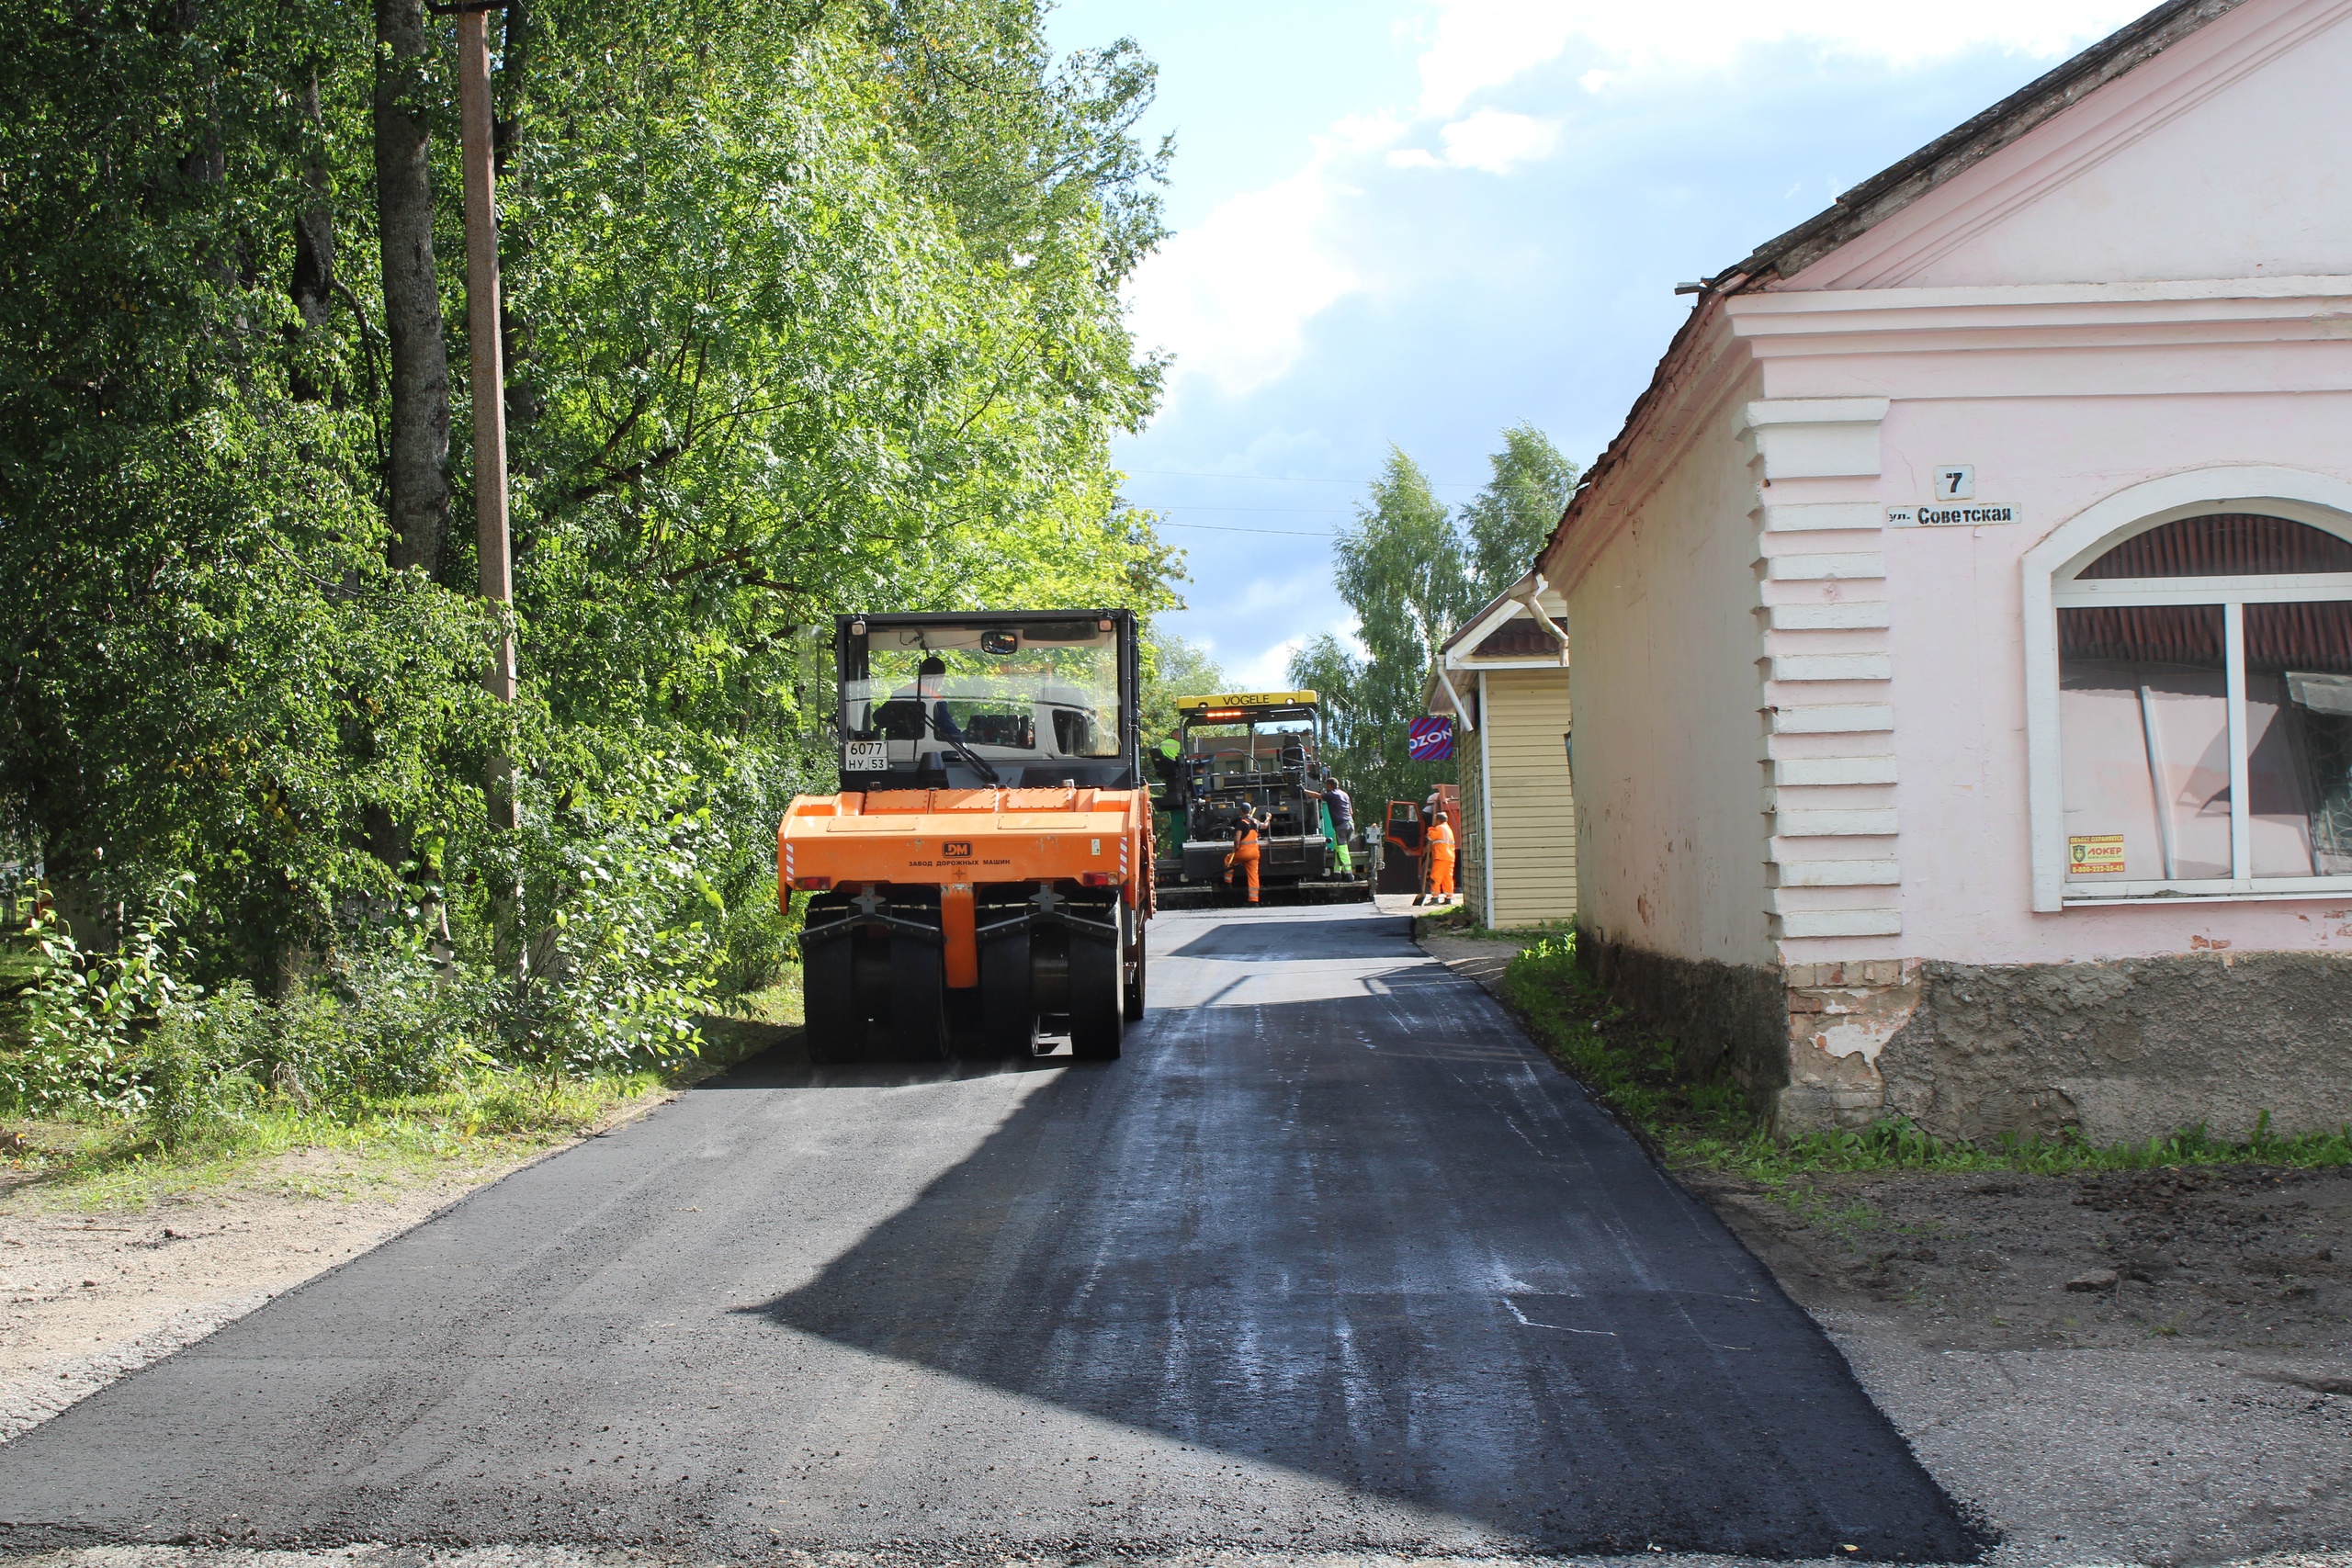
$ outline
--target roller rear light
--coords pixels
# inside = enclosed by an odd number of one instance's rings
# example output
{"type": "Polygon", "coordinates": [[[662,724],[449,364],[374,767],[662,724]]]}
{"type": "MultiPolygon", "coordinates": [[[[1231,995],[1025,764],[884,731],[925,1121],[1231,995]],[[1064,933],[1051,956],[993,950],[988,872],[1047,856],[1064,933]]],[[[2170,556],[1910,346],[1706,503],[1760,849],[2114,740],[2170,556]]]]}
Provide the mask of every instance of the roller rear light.
{"type": "Polygon", "coordinates": [[[834,879],[830,876],[803,876],[796,879],[794,885],[798,890],[808,891],[831,891],[834,886],[834,879]]]}
{"type": "Polygon", "coordinates": [[[1081,886],[1091,888],[1105,888],[1118,886],[1119,878],[1116,874],[1108,872],[1086,872],[1080,874],[1079,880],[1081,886]]]}

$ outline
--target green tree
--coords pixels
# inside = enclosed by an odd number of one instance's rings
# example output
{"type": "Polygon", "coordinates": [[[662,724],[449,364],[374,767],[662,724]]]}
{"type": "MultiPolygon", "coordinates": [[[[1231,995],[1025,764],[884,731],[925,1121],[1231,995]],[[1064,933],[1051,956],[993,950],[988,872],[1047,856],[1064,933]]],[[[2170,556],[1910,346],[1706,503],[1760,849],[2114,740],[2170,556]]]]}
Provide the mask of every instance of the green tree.
{"type": "Polygon", "coordinates": [[[1335,573],[1340,594],[1355,613],[1365,657],[1360,659],[1329,635],[1309,641],[1290,662],[1292,682],[1326,692],[1340,775],[1363,798],[1421,797],[1434,783],[1453,777],[1452,764],[1412,763],[1406,755],[1406,725],[1421,712],[1420,687],[1443,639],[1476,602],[1459,531],[1420,468],[1393,446],[1383,473],[1335,544],[1335,573]]]}
{"type": "Polygon", "coordinates": [[[1176,733],[1178,717],[1175,705],[1178,697],[1218,694],[1227,690],[1225,672],[1204,649],[1177,635],[1148,623],[1143,631],[1145,660],[1140,707],[1141,734],[1147,750],[1176,733]]]}
{"type": "Polygon", "coordinates": [[[1334,549],[1339,592],[1357,615],[1363,657],[1329,634],[1309,640],[1289,662],[1290,679],[1324,694],[1337,772],[1365,799],[1423,798],[1433,785],[1457,777],[1455,763],[1414,763],[1407,754],[1407,726],[1425,711],[1420,695],[1443,642],[1466,616],[1524,575],[1573,488],[1578,471],[1535,426],[1523,423],[1503,431],[1503,449],[1491,456],[1492,479],[1470,502],[1450,516],[1417,465],[1396,448],[1351,526],[1341,530],[1334,549]]]}
{"type": "Polygon", "coordinates": [[[194,872],[186,939],[201,970],[280,989],[399,917],[448,922],[461,956],[482,949],[489,887],[525,887],[527,919],[551,922],[611,862],[641,868],[629,919],[647,931],[773,907],[773,816],[818,760],[826,671],[820,628],[840,609],[1173,603],[1174,557],[1119,499],[1108,444],[1156,406],[1161,368],[1128,339],[1117,290],[1161,235],[1156,186],[1167,157],[1133,133],[1153,91],[1152,66],[1126,41],[1057,62],[1045,44],[1043,0],[687,0],[662,8],[526,0],[506,6],[495,70],[522,702],[501,710],[478,681],[492,624],[476,598],[470,507],[464,309],[451,25],[413,0],[211,0],[154,11],[30,0],[0,12],[0,807],[81,915],[194,872]],[[492,833],[479,787],[490,754],[522,760],[528,832],[492,833]]]}
{"type": "Polygon", "coordinates": [[[1462,511],[1460,519],[1467,539],[1476,597],[1482,603],[1502,592],[1532,568],[1536,554],[1557,523],[1580,473],[1577,465],[1566,458],[1544,434],[1531,423],[1521,423],[1502,432],[1503,450],[1490,455],[1491,479],[1462,511]]]}

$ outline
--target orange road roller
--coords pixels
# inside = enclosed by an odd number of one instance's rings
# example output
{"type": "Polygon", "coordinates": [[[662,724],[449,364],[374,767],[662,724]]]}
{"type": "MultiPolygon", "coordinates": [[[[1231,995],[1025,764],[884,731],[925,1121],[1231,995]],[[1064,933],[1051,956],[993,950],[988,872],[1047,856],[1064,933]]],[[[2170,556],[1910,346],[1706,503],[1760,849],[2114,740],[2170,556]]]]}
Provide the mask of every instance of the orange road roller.
{"type": "Polygon", "coordinates": [[[795,893],[808,895],[801,942],[808,1043],[812,1061],[938,1060],[956,1055],[1029,1058],[1044,1037],[1066,1032],[1079,1058],[1117,1058],[1125,1023],[1143,1017],[1147,973],[1143,928],[1153,913],[1151,803],[1142,774],[1136,619],[1127,610],[842,615],[835,626],[841,790],[794,798],[778,829],[778,897],[788,912],[795,893]]]}

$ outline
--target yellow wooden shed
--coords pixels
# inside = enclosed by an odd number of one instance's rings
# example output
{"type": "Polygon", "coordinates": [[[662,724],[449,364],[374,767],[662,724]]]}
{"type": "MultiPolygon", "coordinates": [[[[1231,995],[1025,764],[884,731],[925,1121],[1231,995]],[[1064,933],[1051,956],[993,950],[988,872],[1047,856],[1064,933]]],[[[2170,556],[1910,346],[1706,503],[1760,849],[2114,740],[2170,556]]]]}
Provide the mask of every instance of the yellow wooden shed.
{"type": "Polygon", "coordinates": [[[1570,769],[1569,644],[1561,601],[1532,572],[1466,619],[1445,643],[1423,690],[1428,712],[1454,718],[1464,825],[1459,885],[1465,907],[1489,929],[1571,921],[1577,909],[1575,807],[1570,769]]]}

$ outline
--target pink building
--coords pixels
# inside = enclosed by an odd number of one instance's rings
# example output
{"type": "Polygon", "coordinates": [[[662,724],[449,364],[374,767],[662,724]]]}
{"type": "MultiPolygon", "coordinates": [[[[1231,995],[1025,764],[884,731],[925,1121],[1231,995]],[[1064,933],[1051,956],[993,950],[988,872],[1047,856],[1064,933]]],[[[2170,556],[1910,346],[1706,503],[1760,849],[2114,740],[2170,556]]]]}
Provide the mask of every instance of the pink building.
{"type": "Polygon", "coordinates": [[[1945,1136],[2078,1130],[2100,1143],[2206,1122],[2217,1134],[2335,1126],[2352,1118],[2352,0],[2174,0],[1888,171],[1713,279],[1537,564],[1565,597],[1571,633],[1578,916],[1590,960],[1702,1058],[1719,1047],[1787,1131],[1859,1124],[1898,1112],[1945,1136]]]}

